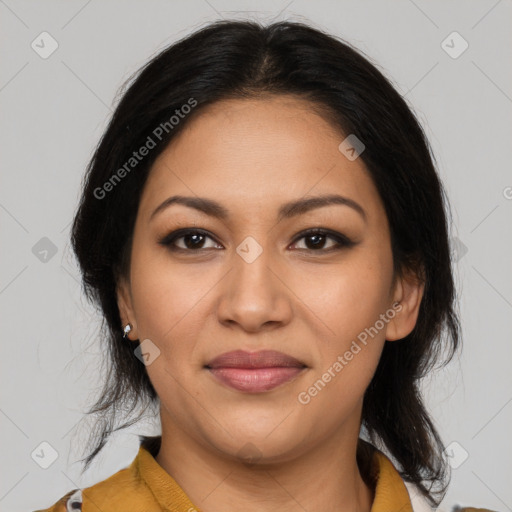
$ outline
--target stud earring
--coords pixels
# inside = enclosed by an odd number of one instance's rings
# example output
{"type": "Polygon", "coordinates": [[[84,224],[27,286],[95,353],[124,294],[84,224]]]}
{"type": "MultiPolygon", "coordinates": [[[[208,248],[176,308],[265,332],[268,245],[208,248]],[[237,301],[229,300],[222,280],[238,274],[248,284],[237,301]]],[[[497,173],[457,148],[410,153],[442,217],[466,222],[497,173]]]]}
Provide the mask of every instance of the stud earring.
{"type": "Polygon", "coordinates": [[[129,333],[132,329],[132,325],[129,323],[124,327],[123,334],[123,338],[126,338],[129,333]]]}

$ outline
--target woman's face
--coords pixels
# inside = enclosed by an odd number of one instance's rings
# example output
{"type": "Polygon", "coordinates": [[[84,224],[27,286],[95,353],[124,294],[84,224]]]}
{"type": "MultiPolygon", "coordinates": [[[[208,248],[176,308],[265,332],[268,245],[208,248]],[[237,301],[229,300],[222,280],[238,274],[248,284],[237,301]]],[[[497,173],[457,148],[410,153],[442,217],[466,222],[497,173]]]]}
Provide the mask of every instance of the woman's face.
{"type": "Polygon", "coordinates": [[[163,431],[182,432],[204,448],[230,455],[276,461],[287,459],[330,439],[358,434],[363,395],[375,371],[385,340],[403,337],[413,328],[421,292],[394,277],[389,227],[383,204],[361,158],[349,159],[337,148],[346,136],[312,111],[307,102],[286,95],[264,99],[220,101],[199,114],[156,160],[143,191],[135,225],[129,281],[121,284],[118,297],[122,320],[135,326],[129,338],[141,340],[150,379],[160,399],[163,431]],[[303,234],[314,229],[325,230],[328,234],[303,234]]]}

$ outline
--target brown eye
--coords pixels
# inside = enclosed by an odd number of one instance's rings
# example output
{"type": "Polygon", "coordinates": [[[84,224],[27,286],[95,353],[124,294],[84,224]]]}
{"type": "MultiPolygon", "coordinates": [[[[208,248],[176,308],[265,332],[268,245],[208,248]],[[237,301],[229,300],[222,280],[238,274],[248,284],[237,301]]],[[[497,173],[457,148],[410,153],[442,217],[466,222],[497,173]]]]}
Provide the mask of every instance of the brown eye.
{"type": "Polygon", "coordinates": [[[299,247],[298,250],[308,250],[318,252],[322,251],[324,252],[328,252],[355,245],[355,243],[346,236],[336,232],[332,232],[328,230],[320,229],[313,229],[302,233],[296,239],[293,245],[296,245],[298,240],[305,240],[304,247],[299,247]],[[330,238],[331,243],[327,242],[330,238]]]}
{"type": "Polygon", "coordinates": [[[196,251],[202,249],[207,249],[218,248],[219,245],[214,240],[207,232],[200,230],[180,229],[169,234],[159,241],[159,244],[166,246],[171,250],[188,251],[196,251]],[[215,244],[212,246],[205,246],[207,239],[211,240],[215,244]]]}

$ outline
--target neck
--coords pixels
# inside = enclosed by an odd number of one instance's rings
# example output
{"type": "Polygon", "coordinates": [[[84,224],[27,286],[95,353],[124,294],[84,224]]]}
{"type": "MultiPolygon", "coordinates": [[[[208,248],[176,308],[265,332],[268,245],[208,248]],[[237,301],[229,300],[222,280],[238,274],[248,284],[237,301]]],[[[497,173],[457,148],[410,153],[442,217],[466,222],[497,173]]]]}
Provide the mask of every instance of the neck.
{"type": "Polygon", "coordinates": [[[216,449],[200,443],[162,416],[162,435],[160,451],[155,459],[176,481],[195,505],[205,512],[230,512],[240,510],[251,512],[274,512],[278,506],[281,512],[340,512],[370,512],[373,500],[373,490],[363,480],[356,461],[356,454],[359,426],[347,437],[345,429],[308,451],[284,461],[274,462],[257,461],[249,464],[220,453],[216,449]]]}

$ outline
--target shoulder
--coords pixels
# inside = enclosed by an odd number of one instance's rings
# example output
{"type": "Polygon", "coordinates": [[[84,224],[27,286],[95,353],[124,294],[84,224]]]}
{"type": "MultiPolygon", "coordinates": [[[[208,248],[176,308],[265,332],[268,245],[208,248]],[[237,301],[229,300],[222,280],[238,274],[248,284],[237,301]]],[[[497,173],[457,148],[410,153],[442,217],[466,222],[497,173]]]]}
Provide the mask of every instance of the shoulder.
{"type": "MultiPolygon", "coordinates": [[[[495,512],[488,509],[468,507],[454,506],[447,508],[443,507],[437,508],[433,508],[419,487],[414,483],[404,480],[397,469],[387,455],[376,449],[374,453],[378,462],[378,473],[381,473],[377,483],[377,491],[376,498],[378,495],[380,479],[384,481],[385,489],[380,488],[380,498],[385,494],[383,493],[396,495],[401,493],[404,487],[408,496],[409,507],[401,507],[401,510],[412,510],[412,512],[495,512]]],[[[407,501],[406,497],[403,501],[407,501]]]]}
{"type": "Polygon", "coordinates": [[[121,510],[127,510],[131,506],[138,503],[142,505],[152,504],[153,498],[151,492],[140,477],[138,469],[138,457],[136,457],[130,466],[120,470],[108,478],[84,489],[74,489],[65,495],[49,508],[35,511],[33,512],[76,512],[80,511],[89,512],[105,512],[121,510]]]}
{"type": "Polygon", "coordinates": [[[454,506],[449,509],[439,508],[433,509],[428,502],[423,496],[421,492],[417,486],[409,482],[403,481],[406,487],[410,497],[413,512],[484,512],[496,512],[489,509],[478,508],[454,506]]]}
{"type": "Polygon", "coordinates": [[[82,500],[81,491],[78,489],[74,489],[59,499],[59,501],[49,508],[45,509],[39,509],[32,512],[59,512],[78,511],[82,511],[82,500]]]}

